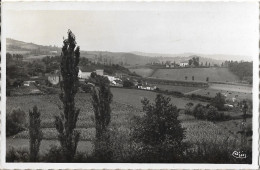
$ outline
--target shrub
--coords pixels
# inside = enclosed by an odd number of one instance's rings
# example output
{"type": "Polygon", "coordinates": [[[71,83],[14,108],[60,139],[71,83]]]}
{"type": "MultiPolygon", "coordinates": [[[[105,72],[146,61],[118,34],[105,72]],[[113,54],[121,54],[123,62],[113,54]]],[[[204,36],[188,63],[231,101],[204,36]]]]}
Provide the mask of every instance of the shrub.
{"type": "Polygon", "coordinates": [[[12,147],[6,155],[6,162],[28,162],[29,160],[29,151],[27,149],[23,148],[16,149],[12,147]]]}
{"type": "Polygon", "coordinates": [[[134,128],[133,137],[134,142],[140,145],[139,149],[140,151],[135,157],[145,162],[155,162],[159,161],[164,162],[173,162],[177,160],[182,155],[185,148],[183,144],[183,140],[185,136],[185,129],[181,125],[180,121],[178,119],[178,112],[177,107],[170,104],[170,97],[165,97],[158,93],[155,100],[155,104],[150,104],[149,100],[145,98],[142,102],[143,106],[143,110],[145,113],[144,117],[140,118],[140,120],[136,120],[136,127],[134,128]]]}
{"type": "Polygon", "coordinates": [[[61,162],[65,162],[66,160],[63,153],[62,152],[62,148],[55,145],[51,145],[49,150],[42,158],[43,161],[46,162],[53,162],[57,163],[61,162]]]}
{"type": "Polygon", "coordinates": [[[221,111],[225,110],[224,103],[225,105],[225,98],[221,93],[217,93],[215,97],[212,99],[211,104],[211,105],[215,107],[219,110],[221,111]]]}
{"type": "Polygon", "coordinates": [[[134,83],[132,81],[128,80],[124,80],[123,83],[123,87],[133,87],[134,85],[134,83]]]}
{"type": "Polygon", "coordinates": [[[26,116],[25,112],[20,109],[16,109],[14,110],[9,114],[7,114],[6,119],[6,136],[8,137],[16,134],[26,129],[25,126],[26,128],[26,116]]]}

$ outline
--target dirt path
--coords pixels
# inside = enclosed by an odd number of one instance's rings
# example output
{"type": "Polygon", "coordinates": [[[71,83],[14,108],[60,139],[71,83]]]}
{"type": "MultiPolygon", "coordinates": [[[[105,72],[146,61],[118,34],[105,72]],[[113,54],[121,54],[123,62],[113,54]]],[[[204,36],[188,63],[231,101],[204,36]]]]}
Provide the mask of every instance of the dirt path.
{"type": "Polygon", "coordinates": [[[195,92],[201,91],[203,89],[199,89],[185,93],[184,94],[186,95],[191,94],[195,92]]]}

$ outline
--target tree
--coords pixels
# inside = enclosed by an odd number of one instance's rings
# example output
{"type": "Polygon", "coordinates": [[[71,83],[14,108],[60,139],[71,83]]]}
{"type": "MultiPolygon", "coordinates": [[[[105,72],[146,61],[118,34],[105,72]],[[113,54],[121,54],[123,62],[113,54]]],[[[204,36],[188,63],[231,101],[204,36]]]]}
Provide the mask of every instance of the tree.
{"type": "Polygon", "coordinates": [[[134,83],[132,81],[128,80],[124,80],[123,83],[123,87],[133,87],[134,85],[134,83]]]}
{"type": "Polygon", "coordinates": [[[40,117],[41,115],[39,111],[38,110],[37,106],[34,106],[32,112],[30,109],[29,112],[29,128],[30,146],[30,161],[32,162],[36,162],[38,160],[38,156],[40,144],[43,136],[42,134],[41,127],[41,122],[40,117]]]}
{"type": "Polygon", "coordinates": [[[68,38],[63,41],[63,45],[62,49],[60,66],[62,79],[60,84],[61,90],[60,99],[63,104],[63,112],[60,117],[58,116],[55,117],[55,122],[56,128],[59,133],[58,138],[60,142],[62,149],[63,154],[65,158],[68,162],[72,161],[76,152],[77,146],[79,140],[80,134],[79,132],[75,130],[78,117],[80,110],[75,108],[75,103],[74,99],[79,87],[78,74],[79,69],[78,66],[80,55],[80,50],[78,46],[75,50],[76,45],[75,36],[69,29],[68,34],[68,38]]]}
{"type": "Polygon", "coordinates": [[[183,141],[182,141],[185,137],[185,129],[181,126],[181,122],[178,119],[178,111],[177,107],[171,104],[171,99],[160,94],[157,94],[154,104],[151,104],[149,100],[145,98],[142,101],[143,106],[143,110],[145,114],[143,117],[137,119],[136,126],[133,133],[134,141],[142,144],[142,146],[139,153],[145,155],[144,161],[154,161],[171,162],[179,156],[183,154],[183,141]]]}
{"type": "Polygon", "coordinates": [[[225,110],[224,103],[225,105],[225,99],[224,95],[222,95],[219,91],[219,94],[218,92],[214,98],[213,98],[211,103],[212,105],[213,106],[217,108],[219,110],[225,110]]]}
{"type": "Polygon", "coordinates": [[[110,145],[110,135],[108,129],[109,124],[111,119],[111,110],[110,105],[112,101],[113,96],[110,90],[109,81],[107,77],[102,76],[95,74],[97,73],[92,73],[91,76],[92,81],[95,85],[95,86],[92,91],[92,103],[95,116],[96,137],[94,154],[96,158],[98,158],[99,161],[104,162],[110,162],[112,158],[112,153],[110,145]]]}
{"type": "Polygon", "coordinates": [[[112,94],[110,90],[109,81],[107,78],[107,77],[100,76],[93,72],[91,75],[92,81],[95,85],[92,92],[92,103],[95,115],[96,133],[96,138],[99,139],[102,135],[105,131],[106,132],[108,126],[110,122],[111,114],[110,116],[111,112],[110,103],[111,105],[113,95],[112,94]]]}

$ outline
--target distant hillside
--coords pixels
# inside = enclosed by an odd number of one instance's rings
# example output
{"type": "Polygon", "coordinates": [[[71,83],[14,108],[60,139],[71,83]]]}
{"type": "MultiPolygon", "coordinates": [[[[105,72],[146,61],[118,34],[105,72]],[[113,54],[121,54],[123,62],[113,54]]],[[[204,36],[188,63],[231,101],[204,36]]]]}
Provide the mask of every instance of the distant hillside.
{"type": "MultiPolygon", "coordinates": [[[[178,63],[183,61],[187,61],[195,55],[200,57],[200,64],[202,61],[205,65],[206,62],[211,63],[211,65],[218,64],[220,65],[224,60],[216,60],[217,56],[201,54],[186,53],[182,54],[162,54],[154,53],[132,52],[119,52],[97,51],[81,51],[81,57],[87,58],[91,61],[96,63],[107,64],[117,64],[125,66],[142,65],[153,63],[164,63],[167,61],[175,62],[178,63]]],[[[33,43],[28,43],[8,38],[6,40],[7,48],[7,52],[14,54],[23,54],[24,58],[28,60],[32,60],[39,59],[47,55],[51,55],[52,56],[56,55],[60,55],[61,51],[61,47],[49,46],[38,45],[33,43]]],[[[221,58],[226,57],[228,60],[228,55],[221,55],[221,58]]]]}
{"type": "Polygon", "coordinates": [[[51,46],[45,46],[39,45],[32,43],[28,43],[12,39],[8,38],[6,40],[7,52],[13,54],[23,54],[24,56],[25,57],[37,55],[47,55],[60,54],[61,50],[62,49],[57,47],[51,46]]]}
{"type": "Polygon", "coordinates": [[[171,58],[178,58],[189,57],[194,55],[199,56],[208,60],[213,60],[211,61],[218,60],[224,61],[227,60],[232,60],[237,61],[241,58],[243,58],[246,56],[234,55],[216,54],[207,54],[189,53],[174,54],[156,53],[147,53],[135,51],[131,53],[144,56],[153,57],[166,58],[170,57],[171,58]]]}

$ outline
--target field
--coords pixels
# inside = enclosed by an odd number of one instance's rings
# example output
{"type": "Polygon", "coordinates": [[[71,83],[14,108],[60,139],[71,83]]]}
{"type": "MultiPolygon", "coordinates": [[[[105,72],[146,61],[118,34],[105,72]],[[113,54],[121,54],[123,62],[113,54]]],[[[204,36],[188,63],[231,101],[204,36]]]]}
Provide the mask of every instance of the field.
{"type": "Polygon", "coordinates": [[[210,88],[203,88],[199,90],[195,91],[194,90],[194,94],[198,94],[200,95],[212,97],[216,96],[216,93],[220,92],[221,93],[226,95],[227,99],[231,99],[236,97],[237,99],[241,100],[245,99],[249,99],[252,100],[252,87],[248,86],[238,85],[217,84],[212,84],[208,87],[210,88]]]}
{"type": "MultiPolygon", "coordinates": [[[[59,145],[57,138],[57,132],[54,125],[54,116],[59,115],[60,111],[57,106],[61,104],[58,98],[58,95],[40,95],[36,96],[25,96],[7,97],[7,115],[14,109],[19,107],[28,114],[28,111],[35,105],[37,105],[42,114],[42,126],[44,137],[41,147],[40,153],[46,152],[51,145],[59,145]]],[[[129,131],[131,121],[133,116],[142,115],[142,106],[140,101],[144,96],[151,100],[154,100],[156,93],[149,91],[135,90],[131,89],[111,88],[113,96],[111,122],[110,127],[118,129],[122,131],[129,131]]],[[[234,133],[234,127],[232,127],[232,134],[227,124],[219,126],[216,124],[211,122],[193,119],[195,117],[188,115],[180,114],[179,118],[182,122],[182,126],[186,128],[186,137],[185,141],[192,142],[196,142],[202,140],[220,140],[228,138],[232,139],[237,139],[234,133]]],[[[85,93],[78,93],[76,97],[76,106],[81,109],[77,124],[77,128],[81,133],[81,137],[78,149],[79,151],[83,151],[89,154],[92,152],[93,146],[92,142],[95,136],[94,115],[92,108],[90,95],[85,93]]],[[[24,131],[14,136],[7,138],[7,151],[12,147],[22,149],[28,149],[28,142],[29,140],[28,131],[24,131]]],[[[173,104],[180,108],[184,108],[185,104],[189,102],[198,103],[198,101],[171,97],[173,104]]]]}
{"type": "Polygon", "coordinates": [[[172,80],[185,81],[185,75],[186,77],[187,75],[187,79],[186,81],[192,81],[192,76],[194,76],[194,81],[205,82],[206,82],[206,78],[209,77],[209,82],[235,82],[239,80],[237,76],[236,76],[232,73],[226,68],[184,68],[182,69],[158,69],[156,72],[155,70],[154,74],[150,76],[156,78],[172,80]]]}

